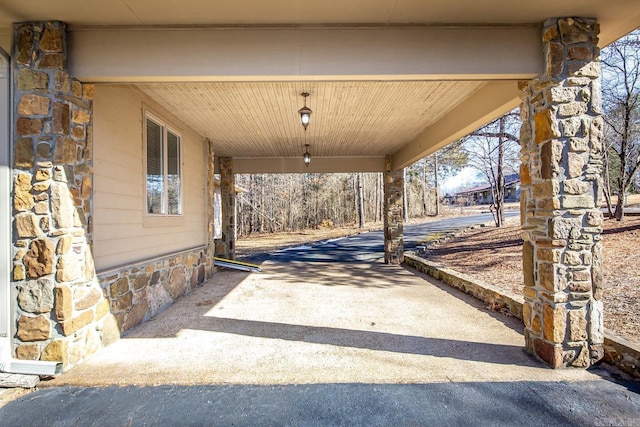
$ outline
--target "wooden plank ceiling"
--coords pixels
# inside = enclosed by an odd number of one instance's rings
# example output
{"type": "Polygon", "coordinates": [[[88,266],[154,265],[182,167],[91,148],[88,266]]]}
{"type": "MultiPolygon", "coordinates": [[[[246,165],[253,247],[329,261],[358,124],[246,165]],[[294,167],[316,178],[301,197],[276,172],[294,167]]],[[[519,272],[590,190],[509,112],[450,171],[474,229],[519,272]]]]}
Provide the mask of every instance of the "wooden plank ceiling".
{"type": "Polygon", "coordinates": [[[355,82],[342,81],[338,82],[252,82],[230,83],[167,83],[137,84],[139,88],[171,111],[188,126],[214,142],[217,155],[235,157],[297,157],[304,152],[305,144],[309,144],[312,155],[341,157],[358,156],[383,156],[394,152],[413,139],[441,116],[482,86],[484,82],[452,81],[355,82]],[[305,133],[297,111],[303,106],[302,91],[310,94],[306,105],[313,110],[310,125],[305,133]]]}

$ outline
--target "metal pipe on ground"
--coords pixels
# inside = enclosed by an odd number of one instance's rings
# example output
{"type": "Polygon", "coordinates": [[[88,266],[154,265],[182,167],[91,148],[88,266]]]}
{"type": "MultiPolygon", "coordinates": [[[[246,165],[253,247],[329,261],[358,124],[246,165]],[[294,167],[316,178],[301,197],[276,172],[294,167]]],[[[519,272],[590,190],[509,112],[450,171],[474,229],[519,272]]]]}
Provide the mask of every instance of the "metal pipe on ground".
{"type": "Polygon", "coordinates": [[[214,265],[217,266],[244,271],[255,272],[260,272],[262,271],[260,266],[255,264],[246,263],[234,260],[231,260],[218,257],[214,257],[214,265]]]}

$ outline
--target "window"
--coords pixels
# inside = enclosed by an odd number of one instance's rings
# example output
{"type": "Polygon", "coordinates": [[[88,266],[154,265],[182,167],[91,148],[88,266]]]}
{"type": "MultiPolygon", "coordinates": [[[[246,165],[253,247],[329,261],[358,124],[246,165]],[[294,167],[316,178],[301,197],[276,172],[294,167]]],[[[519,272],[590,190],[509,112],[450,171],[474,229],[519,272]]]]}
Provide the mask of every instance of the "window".
{"type": "Polygon", "coordinates": [[[146,173],[147,213],[155,215],[182,215],[181,190],[181,137],[157,119],[147,116],[146,121],[146,173]]]}

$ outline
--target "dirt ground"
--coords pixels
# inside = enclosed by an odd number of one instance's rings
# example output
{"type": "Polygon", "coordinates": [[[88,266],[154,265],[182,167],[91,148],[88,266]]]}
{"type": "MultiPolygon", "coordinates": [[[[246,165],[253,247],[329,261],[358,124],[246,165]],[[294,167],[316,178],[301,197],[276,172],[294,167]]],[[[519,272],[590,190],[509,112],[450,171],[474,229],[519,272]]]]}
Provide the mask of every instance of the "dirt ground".
{"type": "Polygon", "coordinates": [[[296,246],[307,242],[331,239],[357,234],[363,232],[382,229],[382,222],[368,223],[364,229],[360,229],[354,225],[348,227],[322,228],[315,230],[305,230],[297,232],[267,233],[256,233],[249,236],[239,238],[236,242],[236,251],[238,257],[243,257],[265,253],[270,253],[288,247],[296,246]]]}
{"type": "MultiPolygon", "coordinates": [[[[488,228],[470,231],[454,239],[435,245],[429,249],[425,257],[432,261],[467,274],[494,285],[513,295],[522,296],[522,262],[521,257],[522,243],[518,218],[510,218],[502,229],[488,228]],[[461,254],[473,254],[473,256],[461,256],[461,254]]],[[[604,294],[604,323],[606,328],[629,341],[640,343],[640,272],[635,266],[640,265],[640,216],[628,216],[621,222],[606,220],[603,229],[602,241],[603,247],[605,287],[604,294]]]]}
{"type": "Polygon", "coordinates": [[[17,399],[35,390],[32,389],[13,388],[0,388],[0,408],[17,399]]]}

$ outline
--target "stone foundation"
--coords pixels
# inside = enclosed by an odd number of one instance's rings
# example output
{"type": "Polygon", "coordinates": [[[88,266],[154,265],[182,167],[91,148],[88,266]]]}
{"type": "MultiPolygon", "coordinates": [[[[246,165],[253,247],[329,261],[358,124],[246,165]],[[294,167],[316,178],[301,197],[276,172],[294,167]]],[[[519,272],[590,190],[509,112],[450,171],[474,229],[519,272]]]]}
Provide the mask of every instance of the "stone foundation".
{"type": "Polygon", "coordinates": [[[109,302],[110,309],[119,329],[123,333],[160,312],[180,297],[188,293],[213,275],[213,268],[207,247],[203,247],[106,271],[99,272],[98,277],[105,296],[109,302]]]}
{"type": "Polygon", "coordinates": [[[604,363],[619,370],[619,372],[613,372],[623,379],[640,381],[640,344],[630,342],[605,329],[604,354],[604,363]]]}
{"type": "Polygon", "coordinates": [[[546,64],[545,74],[527,84],[523,91],[521,142],[522,170],[521,218],[523,237],[524,297],[523,316],[527,349],[553,367],[569,366],[588,367],[603,357],[602,279],[602,259],[600,239],[603,217],[599,209],[601,192],[602,140],[603,125],[599,76],[598,23],[589,19],[559,18],[546,21],[542,34],[546,64]]]}

